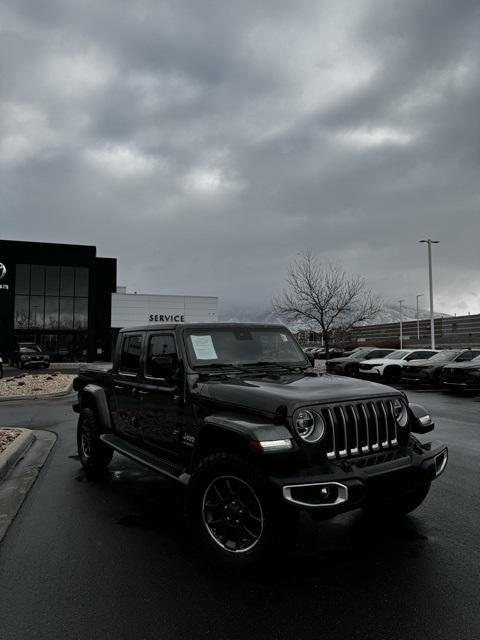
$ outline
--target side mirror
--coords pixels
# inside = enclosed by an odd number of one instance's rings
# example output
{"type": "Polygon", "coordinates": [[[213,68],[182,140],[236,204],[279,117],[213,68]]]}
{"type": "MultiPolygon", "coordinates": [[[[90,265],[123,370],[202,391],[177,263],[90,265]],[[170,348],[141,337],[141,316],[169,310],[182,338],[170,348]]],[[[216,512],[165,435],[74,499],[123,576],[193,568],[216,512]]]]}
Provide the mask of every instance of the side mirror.
{"type": "Polygon", "coordinates": [[[409,408],[413,414],[414,418],[414,423],[411,428],[412,433],[422,434],[430,432],[434,429],[434,424],[430,416],[424,407],[420,405],[412,403],[409,403],[409,408]]]}
{"type": "Polygon", "coordinates": [[[315,365],[315,357],[310,353],[306,353],[307,357],[312,367],[313,366],[315,365]]]}
{"type": "Polygon", "coordinates": [[[153,377],[158,378],[171,378],[176,370],[176,360],[171,356],[166,355],[164,356],[157,356],[153,357],[151,361],[150,372],[153,377]]]}

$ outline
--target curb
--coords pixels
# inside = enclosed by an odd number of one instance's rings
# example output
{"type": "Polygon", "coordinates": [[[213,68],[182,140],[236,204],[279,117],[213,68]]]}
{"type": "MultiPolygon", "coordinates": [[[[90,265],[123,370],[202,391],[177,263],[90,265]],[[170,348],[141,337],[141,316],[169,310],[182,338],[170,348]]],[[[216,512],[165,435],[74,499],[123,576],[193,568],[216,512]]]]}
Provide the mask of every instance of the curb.
{"type": "Polygon", "coordinates": [[[65,396],[70,394],[73,390],[73,379],[67,389],[61,392],[52,393],[48,394],[40,394],[17,396],[6,396],[0,397],[0,402],[14,402],[30,400],[36,400],[57,398],[65,396]]]}
{"type": "Polygon", "coordinates": [[[17,459],[17,463],[0,483],[0,543],[14,520],[30,490],[38,477],[57,439],[54,433],[41,430],[35,430],[34,439],[29,448],[23,452],[23,456],[17,459]]]}
{"type": "Polygon", "coordinates": [[[33,443],[36,438],[31,430],[27,429],[14,428],[15,431],[19,431],[20,435],[16,437],[14,441],[10,443],[0,455],[0,480],[3,479],[10,469],[22,458],[33,443]]]}

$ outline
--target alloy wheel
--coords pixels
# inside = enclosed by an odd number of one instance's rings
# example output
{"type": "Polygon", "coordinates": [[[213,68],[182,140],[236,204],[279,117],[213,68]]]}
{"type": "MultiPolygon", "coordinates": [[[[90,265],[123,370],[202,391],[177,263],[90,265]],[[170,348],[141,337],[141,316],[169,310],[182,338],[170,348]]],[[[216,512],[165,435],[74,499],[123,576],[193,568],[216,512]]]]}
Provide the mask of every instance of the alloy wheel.
{"type": "Polygon", "coordinates": [[[260,540],[264,527],[264,516],[260,502],[252,487],[243,480],[234,476],[220,476],[211,481],[204,493],[202,504],[202,517],[203,523],[213,541],[225,551],[232,553],[244,553],[254,548],[260,540]]]}

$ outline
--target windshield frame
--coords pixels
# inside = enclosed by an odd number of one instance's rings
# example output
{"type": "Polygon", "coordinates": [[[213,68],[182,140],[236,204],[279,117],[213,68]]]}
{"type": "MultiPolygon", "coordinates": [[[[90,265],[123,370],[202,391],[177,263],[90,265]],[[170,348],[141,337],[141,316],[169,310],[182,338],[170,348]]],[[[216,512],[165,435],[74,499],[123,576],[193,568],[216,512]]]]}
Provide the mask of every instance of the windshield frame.
{"type": "Polygon", "coordinates": [[[312,366],[308,357],[302,349],[297,341],[288,328],[283,325],[274,326],[270,325],[248,325],[214,326],[208,325],[204,327],[197,326],[193,327],[184,326],[182,333],[186,362],[192,372],[209,371],[209,365],[218,365],[211,368],[218,373],[222,368],[226,371],[229,366],[234,370],[241,371],[244,367],[246,374],[248,369],[259,368],[273,368],[276,366],[279,368],[308,368],[312,366]],[[289,340],[294,345],[298,352],[299,357],[297,361],[284,360],[273,360],[270,362],[264,357],[261,358],[262,365],[255,362],[243,361],[235,359],[226,360],[222,362],[222,359],[212,360],[207,360],[199,362],[194,360],[195,356],[190,335],[208,335],[214,332],[230,332],[238,330],[251,331],[269,332],[287,335],[289,340]]]}

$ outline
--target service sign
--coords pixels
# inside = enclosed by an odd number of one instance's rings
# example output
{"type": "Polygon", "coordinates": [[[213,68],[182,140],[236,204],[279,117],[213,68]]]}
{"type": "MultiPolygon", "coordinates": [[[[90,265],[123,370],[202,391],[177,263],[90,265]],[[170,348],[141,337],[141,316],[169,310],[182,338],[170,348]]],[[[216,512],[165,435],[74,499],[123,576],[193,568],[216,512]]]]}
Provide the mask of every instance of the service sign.
{"type": "Polygon", "coordinates": [[[176,314],[149,314],[148,318],[149,322],[156,322],[177,323],[184,323],[184,315],[176,314]]]}

